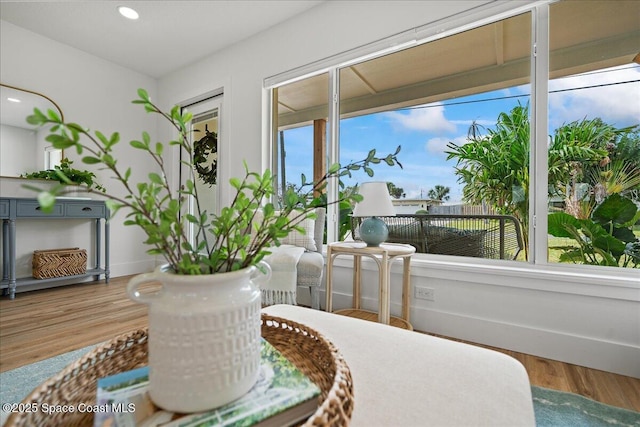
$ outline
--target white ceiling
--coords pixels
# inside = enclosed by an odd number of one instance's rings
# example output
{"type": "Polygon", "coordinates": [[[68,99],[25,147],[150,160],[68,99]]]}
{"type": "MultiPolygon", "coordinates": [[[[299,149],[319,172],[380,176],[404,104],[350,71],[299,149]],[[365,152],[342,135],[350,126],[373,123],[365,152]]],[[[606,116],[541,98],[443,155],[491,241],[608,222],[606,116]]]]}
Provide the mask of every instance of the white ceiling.
{"type": "Polygon", "coordinates": [[[259,33],[317,5],[324,0],[277,0],[141,1],[122,0],[48,1],[16,1],[0,0],[0,19],[152,77],[158,78],[259,33]],[[140,19],[133,21],[123,18],[115,9],[121,5],[132,7],[140,13],[140,19]]]}

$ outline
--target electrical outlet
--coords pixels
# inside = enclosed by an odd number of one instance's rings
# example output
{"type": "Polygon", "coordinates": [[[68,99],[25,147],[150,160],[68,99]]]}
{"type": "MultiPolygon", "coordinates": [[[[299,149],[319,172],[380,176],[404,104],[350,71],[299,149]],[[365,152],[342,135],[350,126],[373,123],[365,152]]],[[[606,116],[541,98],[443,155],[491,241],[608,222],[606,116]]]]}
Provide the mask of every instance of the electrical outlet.
{"type": "Polygon", "coordinates": [[[423,287],[415,287],[415,298],[418,299],[422,299],[430,301],[435,301],[434,290],[435,289],[423,287]]]}

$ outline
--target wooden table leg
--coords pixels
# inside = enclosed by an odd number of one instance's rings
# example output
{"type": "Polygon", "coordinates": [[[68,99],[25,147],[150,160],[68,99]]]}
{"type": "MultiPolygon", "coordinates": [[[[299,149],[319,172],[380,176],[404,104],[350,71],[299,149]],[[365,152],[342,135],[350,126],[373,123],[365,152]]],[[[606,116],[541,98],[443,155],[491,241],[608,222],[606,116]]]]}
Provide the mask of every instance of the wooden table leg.
{"type": "Polygon", "coordinates": [[[387,252],[383,250],[382,259],[379,265],[379,323],[390,324],[390,294],[389,296],[390,271],[387,252]]]}
{"type": "Polygon", "coordinates": [[[353,274],[353,301],[352,305],[354,309],[360,309],[361,305],[361,264],[362,257],[358,255],[354,255],[353,274]]]}
{"type": "Polygon", "coordinates": [[[405,256],[403,259],[403,273],[402,308],[402,318],[409,323],[410,321],[410,301],[411,297],[410,276],[410,263],[411,259],[410,256],[405,256]]]}
{"type": "Polygon", "coordinates": [[[327,250],[327,267],[326,290],[326,311],[331,314],[332,310],[332,284],[333,272],[332,274],[333,266],[333,261],[334,257],[332,256],[331,249],[330,245],[327,250]]]}

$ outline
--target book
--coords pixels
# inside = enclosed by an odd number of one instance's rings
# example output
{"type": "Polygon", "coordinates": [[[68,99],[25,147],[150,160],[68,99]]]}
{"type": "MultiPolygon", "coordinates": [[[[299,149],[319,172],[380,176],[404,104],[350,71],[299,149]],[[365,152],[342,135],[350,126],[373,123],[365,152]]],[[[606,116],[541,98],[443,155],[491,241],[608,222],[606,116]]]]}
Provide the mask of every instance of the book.
{"type": "Polygon", "coordinates": [[[221,407],[195,414],[181,414],[165,411],[154,405],[149,396],[148,366],[99,379],[97,385],[97,402],[94,419],[94,427],[123,427],[136,426],[149,427],[240,426],[278,427],[296,424],[312,415],[318,407],[318,397],[322,391],[312,381],[267,341],[262,338],[261,361],[258,380],[249,392],[242,397],[221,407]]]}

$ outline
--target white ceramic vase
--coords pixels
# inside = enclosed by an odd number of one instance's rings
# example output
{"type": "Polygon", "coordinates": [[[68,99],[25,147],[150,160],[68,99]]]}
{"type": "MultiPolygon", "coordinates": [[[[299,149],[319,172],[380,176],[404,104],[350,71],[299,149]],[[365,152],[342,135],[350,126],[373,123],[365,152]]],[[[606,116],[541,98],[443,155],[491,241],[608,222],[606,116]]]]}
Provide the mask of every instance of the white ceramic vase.
{"type": "Polygon", "coordinates": [[[205,275],[178,275],[170,272],[166,266],[158,268],[153,272],[134,277],[128,284],[127,291],[131,300],[149,305],[149,366],[150,396],[154,403],[165,410],[184,413],[208,410],[228,403],[244,395],[256,383],[260,361],[261,334],[260,317],[261,301],[259,283],[269,279],[271,271],[268,265],[262,261],[266,275],[254,266],[234,272],[205,275]],[[163,285],[159,291],[150,293],[139,292],[140,285],[152,282],[159,282],[163,285]]]}

